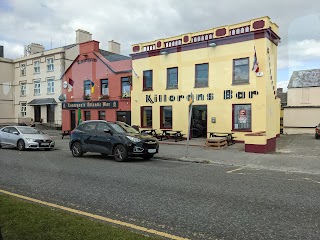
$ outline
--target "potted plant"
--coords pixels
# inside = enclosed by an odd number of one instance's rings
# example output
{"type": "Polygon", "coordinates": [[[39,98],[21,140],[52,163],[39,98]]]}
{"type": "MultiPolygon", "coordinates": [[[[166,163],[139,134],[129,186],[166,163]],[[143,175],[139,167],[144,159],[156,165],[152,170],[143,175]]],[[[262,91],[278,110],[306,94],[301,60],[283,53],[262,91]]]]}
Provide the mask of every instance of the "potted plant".
{"type": "Polygon", "coordinates": [[[91,98],[91,96],[89,95],[84,95],[83,98],[85,100],[90,100],[91,98]]]}
{"type": "Polygon", "coordinates": [[[103,94],[99,96],[99,99],[109,99],[109,95],[105,94],[103,94]]]}

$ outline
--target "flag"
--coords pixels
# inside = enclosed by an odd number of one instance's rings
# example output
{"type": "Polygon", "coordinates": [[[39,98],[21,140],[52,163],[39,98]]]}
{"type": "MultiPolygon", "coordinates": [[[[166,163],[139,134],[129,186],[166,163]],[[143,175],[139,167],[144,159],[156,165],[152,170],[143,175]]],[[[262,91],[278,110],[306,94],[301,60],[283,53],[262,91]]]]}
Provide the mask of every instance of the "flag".
{"type": "Polygon", "coordinates": [[[69,85],[73,86],[74,84],[74,82],[70,77],[68,81],[69,85]]]}
{"type": "Polygon", "coordinates": [[[254,58],[252,70],[253,71],[257,73],[259,72],[259,64],[257,59],[256,50],[254,46],[254,58]]]}
{"type": "Polygon", "coordinates": [[[94,83],[95,82],[91,81],[91,93],[95,92],[94,91],[94,83]]]}
{"type": "Polygon", "coordinates": [[[81,124],[82,121],[81,116],[81,110],[82,109],[78,108],[78,125],[81,124]]]}

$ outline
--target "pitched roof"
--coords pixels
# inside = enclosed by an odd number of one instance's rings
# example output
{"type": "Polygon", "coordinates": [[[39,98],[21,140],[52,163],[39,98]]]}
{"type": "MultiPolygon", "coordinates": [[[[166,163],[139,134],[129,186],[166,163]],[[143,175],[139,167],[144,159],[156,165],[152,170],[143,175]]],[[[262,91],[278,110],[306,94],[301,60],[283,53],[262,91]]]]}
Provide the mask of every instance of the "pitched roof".
{"type": "Polygon", "coordinates": [[[99,49],[100,54],[110,62],[120,61],[123,60],[131,60],[131,57],[126,56],[122,55],[107,51],[99,49]]]}
{"type": "Polygon", "coordinates": [[[320,87],[320,69],[315,69],[311,70],[306,70],[294,71],[290,79],[288,86],[288,88],[299,88],[316,87],[320,87]]]}

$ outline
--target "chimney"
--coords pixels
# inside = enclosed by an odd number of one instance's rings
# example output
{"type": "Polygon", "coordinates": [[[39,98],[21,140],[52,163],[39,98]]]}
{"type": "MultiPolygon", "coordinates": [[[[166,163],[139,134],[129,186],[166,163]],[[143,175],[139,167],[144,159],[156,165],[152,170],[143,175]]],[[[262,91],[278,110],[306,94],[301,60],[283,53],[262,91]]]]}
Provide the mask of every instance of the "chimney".
{"type": "Polygon", "coordinates": [[[118,43],[113,40],[112,40],[108,42],[108,51],[113,53],[120,54],[120,43],[118,43]]]}
{"type": "Polygon", "coordinates": [[[45,51],[45,49],[43,45],[35,43],[32,43],[28,46],[26,47],[29,49],[27,49],[29,53],[29,55],[43,52],[45,51]]]}
{"type": "Polygon", "coordinates": [[[78,29],[76,32],[76,43],[79,43],[77,44],[85,42],[93,40],[92,39],[92,34],[88,32],[81,29],[78,29]]]}
{"type": "Polygon", "coordinates": [[[0,57],[2,57],[3,59],[4,55],[4,50],[3,46],[0,45],[0,57]]]}
{"type": "Polygon", "coordinates": [[[283,88],[277,88],[277,93],[283,93],[283,88]]]}

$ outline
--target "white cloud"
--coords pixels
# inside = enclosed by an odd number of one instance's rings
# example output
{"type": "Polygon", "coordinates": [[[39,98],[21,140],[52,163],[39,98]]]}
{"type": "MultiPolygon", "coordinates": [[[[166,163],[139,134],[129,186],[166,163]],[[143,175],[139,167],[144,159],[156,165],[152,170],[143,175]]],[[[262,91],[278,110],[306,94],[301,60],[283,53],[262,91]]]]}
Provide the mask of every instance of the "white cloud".
{"type": "Polygon", "coordinates": [[[287,92],[288,89],[287,88],[289,81],[282,81],[277,83],[277,88],[283,88],[283,92],[287,92]]]}
{"type": "Polygon", "coordinates": [[[0,45],[4,46],[4,57],[11,59],[14,58],[23,56],[24,51],[24,47],[22,45],[9,42],[0,40],[0,45]]]}

